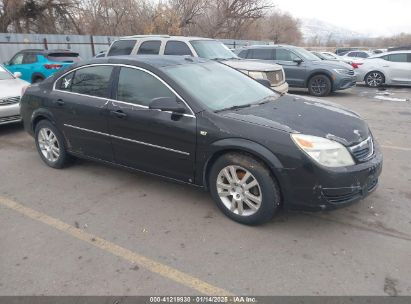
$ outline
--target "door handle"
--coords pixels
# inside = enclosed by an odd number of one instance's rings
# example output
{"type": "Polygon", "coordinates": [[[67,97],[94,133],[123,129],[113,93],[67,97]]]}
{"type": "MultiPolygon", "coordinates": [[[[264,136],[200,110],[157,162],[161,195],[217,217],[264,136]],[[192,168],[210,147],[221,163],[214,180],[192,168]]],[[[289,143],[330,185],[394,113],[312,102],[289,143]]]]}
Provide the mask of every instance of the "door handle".
{"type": "Polygon", "coordinates": [[[120,110],[116,110],[118,111],[110,111],[110,114],[119,118],[124,118],[128,115],[127,114],[120,110]]]}
{"type": "Polygon", "coordinates": [[[63,106],[65,104],[64,100],[60,99],[57,99],[54,103],[60,106],[63,106]]]}

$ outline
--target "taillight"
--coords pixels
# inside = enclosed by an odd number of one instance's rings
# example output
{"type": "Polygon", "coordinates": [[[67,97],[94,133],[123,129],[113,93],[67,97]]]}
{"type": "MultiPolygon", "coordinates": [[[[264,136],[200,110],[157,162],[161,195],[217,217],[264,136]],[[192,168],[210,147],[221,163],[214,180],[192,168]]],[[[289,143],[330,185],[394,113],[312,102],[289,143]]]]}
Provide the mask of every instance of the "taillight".
{"type": "Polygon", "coordinates": [[[44,67],[49,70],[54,70],[59,69],[63,66],[62,65],[56,64],[45,64],[44,67]]]}
{"type": "Polygon", "coordinates": [[[360,68],[358,67],[364,63],[358,63],[352,62],[351,64],[354,69],[360,68]]]}

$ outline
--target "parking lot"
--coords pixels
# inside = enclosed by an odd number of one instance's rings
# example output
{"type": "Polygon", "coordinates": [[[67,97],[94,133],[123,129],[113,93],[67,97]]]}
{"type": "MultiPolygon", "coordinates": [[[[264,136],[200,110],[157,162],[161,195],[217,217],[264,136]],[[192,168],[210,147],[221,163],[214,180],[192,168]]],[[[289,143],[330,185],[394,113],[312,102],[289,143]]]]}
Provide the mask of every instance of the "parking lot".
{"type": "MultiPolygon", "coordinates": [[[[280,212],[269,224],[256,227],[243,226],[228,219],[218,210],[208,193],[201,190],[140,173],[130,172],[90,161],[78,160],[65,170],[54,170],[44,165],[35,149],[34,140],[18,125],[0,126],[0,295],[160,295],[228,294],[247,295],[411,295],[411,88],[392,88],[382,91],[359,86],[348,90],[334,93],[325,99],[348,107],[360,114],[369,124],[384,153],[384,167],[379,187],[372,195],[362,202],[341,210],[323,213],[280,212]]],[[[291,92],[306,95],[303,90],[291,92]]]]}

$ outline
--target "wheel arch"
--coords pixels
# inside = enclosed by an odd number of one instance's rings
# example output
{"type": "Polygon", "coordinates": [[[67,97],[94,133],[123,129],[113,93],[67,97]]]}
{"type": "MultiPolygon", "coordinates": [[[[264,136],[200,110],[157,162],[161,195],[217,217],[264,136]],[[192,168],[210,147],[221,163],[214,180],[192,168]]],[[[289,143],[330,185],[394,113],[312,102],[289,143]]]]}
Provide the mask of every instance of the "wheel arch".
{"type": "Polygon", "coordinates": [[[333,88],[334,84],[334,81],[332,75],[329,71],[325,70],[314,70],[316,71],[312,71],[307,78],[305,85],[306,88],[308,88],[308,85],[311,79],[315,76],[321,75],[325,76],[330,80],[331,84],[331,88],[333,88]]]}
{"type": "Polygon", "coordinates": [[[43,109],[38,109],[32,113],[31,120],[31,130],[34,134],[36,126],[41,120],[48,120],[55,125],[55,121],[52,114],[49,110],[43,109]]]}
{"type": "Polygon", "coordinates": [[[45,80],[46,78],[42,73],[38,72],[34,72],[31,76],[31,79],[32,83],[33,83],[35,79],[40,79],[45,80]]]}
{"type": "Polygon", "coordinates": [[[211,146],[213,148],[213,152],[209,156],[203,166],[202,175],[203,173],[202,179],[203,185],[205,189],[209,189],[209,185],[208,180],[211,169],[216,160],[223,155],[229,153],[243,153],[255,158],[266,166],[279,186],[281,197],[283,200],[282,189],[283,184],[281,172],[283,166],[279,159],[269,150],[261,144],[249,140],[241,139],[224,139],[213,143],[211,146]]]}

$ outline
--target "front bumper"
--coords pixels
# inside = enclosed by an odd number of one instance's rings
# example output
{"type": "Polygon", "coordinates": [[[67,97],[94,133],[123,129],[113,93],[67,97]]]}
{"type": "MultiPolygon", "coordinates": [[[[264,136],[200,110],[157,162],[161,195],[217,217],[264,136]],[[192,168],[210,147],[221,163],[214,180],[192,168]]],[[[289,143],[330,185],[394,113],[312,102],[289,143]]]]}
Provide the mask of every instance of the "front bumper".
{"type": "Polygon", "coordinates": [[[11,123],[20,122],[21,120],[20,111],[20,107],[19,103],[13,103],[15,104],[4,105],[0,105],[0,125],[11,123]]]}
{"type": "Polygon", "coordinates": [[[335,91],[338,90],[342,90],[350,88],[356,85],[357,79],[356,75],[352,75],[354,76],[349,76],[338,78],[334,81],[334,86],[333,90],[335,91]]]}
{"type": "Polygon", "coordinates": [[[283,195],[285,202],[285,207],[293,210],[316,211],[338,209],[349,205],[359,201],[365,198],[377,188],[379,177],[382,171],[383,157],[380,151],[376,148],[374,157],[370,160],[364,163],[357,164],[353,166],[340,168],[323,168],[311,163],[296,169],[285,169],[282,178],[286,185],[283,195]]]}
{"type": "Polygon", "coordinates": [[[283,83],[277,86],[271,86],[271,89],[282,94],[288,93],[289,87],[288,83],[286,82],[283,83]]]}

